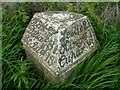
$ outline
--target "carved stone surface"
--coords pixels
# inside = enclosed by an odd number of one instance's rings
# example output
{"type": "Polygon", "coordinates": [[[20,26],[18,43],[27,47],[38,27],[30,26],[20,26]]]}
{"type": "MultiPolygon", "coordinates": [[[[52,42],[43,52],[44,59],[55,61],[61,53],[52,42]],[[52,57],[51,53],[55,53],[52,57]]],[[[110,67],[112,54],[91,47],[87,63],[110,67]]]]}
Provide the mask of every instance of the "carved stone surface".
{"type": "Polygon", "coordinates": [[[88,18],[85,16],[84,15],[70,12],[54,12],[50,11],[48,12],[36,13],[33,17],[28,26],[26,29],[26,30],[21,41],[22,41],[24,48],[25,49],[27,54],[27,58],[33,61],[38,70],[38,71],[42,71],[42,75],[43,74],[50,80],[56,83],[62,82],[69,78],[71,74],[74,70],[76,66],[90,54],[95,51],[98,47],[99,45],[95,35],[92,27],[88,18]]]}

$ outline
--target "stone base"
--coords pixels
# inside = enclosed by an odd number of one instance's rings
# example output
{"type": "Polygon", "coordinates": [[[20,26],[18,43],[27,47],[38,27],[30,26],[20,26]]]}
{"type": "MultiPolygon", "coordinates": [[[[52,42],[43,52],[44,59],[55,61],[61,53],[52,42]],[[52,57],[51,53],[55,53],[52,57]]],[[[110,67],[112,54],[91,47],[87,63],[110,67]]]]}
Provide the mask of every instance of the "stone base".
{"type": "MultiPolygon", "coordinates": [[[[27,59],[33,62],[34,63],[33,66],[36,71],[38,75],[46,80],[56,84],[58,84],[70,79],[72,73],[74,73],[75,69],[76,69],[79,64],[79,63],[77,63],[78,65],[75,65],[75,67],[70,68],[70,70],[65,73],[60,74],[62,75],[55,76],[51,74],[51,72],[46,69],[39,61],[42,61],[39,59],[38,58],[27,46],[23,45],[24,48],[26,52],[27,59]]],[[[81,62],[88,56],[92,53],[97,49],[98,49],[99,45],[100,44],[97,45],[96,43],[96,45],[87,55],[83,56],[81,62]]]]}

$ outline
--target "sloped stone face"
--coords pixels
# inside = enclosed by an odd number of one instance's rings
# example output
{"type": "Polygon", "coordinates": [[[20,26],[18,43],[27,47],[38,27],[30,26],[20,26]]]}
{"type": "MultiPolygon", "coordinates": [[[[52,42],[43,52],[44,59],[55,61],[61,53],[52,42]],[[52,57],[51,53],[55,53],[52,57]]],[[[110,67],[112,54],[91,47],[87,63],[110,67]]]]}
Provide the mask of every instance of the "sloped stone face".
{"type": "Polygon", "coordinates": [[[92,27],[87,17],[81,14],[72,13],[64,12],[56,12],[48,11],[50,12],[37,13],[35,14],[27,27],[22,39],[23,44],[24,48],[26,51],[28,59],[32,59],[33,62],[35,62],[38,69],[39,70],[43,72],[48,79],[54,81],[52,82],[58,83],[63,81],[69,78],[69,77],[74,70],[76,66],[90,54],[95,51],[98,47],[99,45],[95,35],[92,27]],[[40,64],[41,68],[42,67],[42,69],[40,68],[38,68],[40,64]]]}

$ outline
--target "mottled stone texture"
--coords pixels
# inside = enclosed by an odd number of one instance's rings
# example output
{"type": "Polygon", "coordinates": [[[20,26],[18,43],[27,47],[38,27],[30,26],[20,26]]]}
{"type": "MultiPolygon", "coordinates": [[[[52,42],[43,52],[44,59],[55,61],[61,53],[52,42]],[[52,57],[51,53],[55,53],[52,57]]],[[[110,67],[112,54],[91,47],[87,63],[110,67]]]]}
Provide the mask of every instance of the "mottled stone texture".
{"type": "Polygon", "coordinates": [[[26,29],[26,30],[21,41],[23,42],[24,49],[26,50],[27,56],[28,59],[33,61],[35,64],[39,73],[39,74],[43,74],[47,79],[56,83],[59,83],[64,81],[69,78],[71,74],[79,63],[85,59],[86,57],[97,49],[99,45],[95,35],[92,27],[88,18],[85,16],[84,15],[70,12],[54,12],[50,11],[48,12],[36,13],[33,17],[28,26],[26,29]]]}

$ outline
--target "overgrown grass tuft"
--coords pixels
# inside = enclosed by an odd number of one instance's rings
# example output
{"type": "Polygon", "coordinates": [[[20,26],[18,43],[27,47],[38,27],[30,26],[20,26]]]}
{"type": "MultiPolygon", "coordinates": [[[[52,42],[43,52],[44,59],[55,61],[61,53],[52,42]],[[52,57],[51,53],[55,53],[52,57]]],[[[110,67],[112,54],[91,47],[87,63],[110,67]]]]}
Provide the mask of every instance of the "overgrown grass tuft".
{"type": "MultiPolygon", "coordinates": [[[[9,16],[7,10],[3,8],[3,16],[2,37],[2,66],[3,64],[2,73],[3,85],[2,89],[13,88],[17,88],[15,89],[22,88],[30,89],[39,88],[45,90],[57,89],[62,90],[66,88],[70,89],[71,90],[76,89],[80,89],[87,88],[85,89],[100,88],[119,88],[120,82],[120,67],[118,55],[119,54],[117,32],[117,27],[113,25],[110,25],[106,27],[102,20],[94,13],[94,11],[96,4],[94,3],[93,2],[91,7],[88,3],[85,3],[80,11],[76,11],[74,7],[75,7],[74,4],[67,4],[69,5],[67,9],[65,10],[72,11],[82,13],[88,16],[92,24],[98,39],[100,43],[100,47],[96,52],[91,55],[78,66],[69,81],[64,82],[60,84],[56,85],[53,84],[44,80],[38,76],[32,67],[32,62],[26,59],[25,51],[23,49],[21,41],[20,41],[30,19],[29,18],[23,7],[19,7],[19,9],[14,11],[14,14],[11,16],[9,16]]],[[[56,2],[54,6],[58,5],[57,4],[56,2]]],[[[53,7],[52,10],[54,9],[53,7]]]]}

